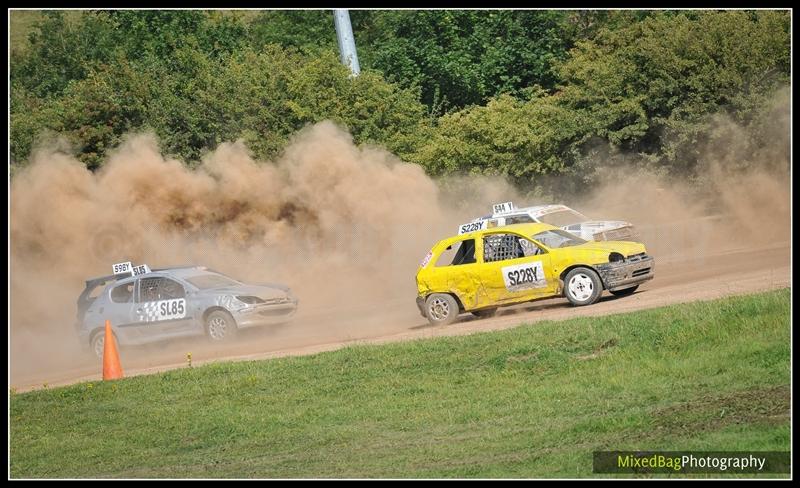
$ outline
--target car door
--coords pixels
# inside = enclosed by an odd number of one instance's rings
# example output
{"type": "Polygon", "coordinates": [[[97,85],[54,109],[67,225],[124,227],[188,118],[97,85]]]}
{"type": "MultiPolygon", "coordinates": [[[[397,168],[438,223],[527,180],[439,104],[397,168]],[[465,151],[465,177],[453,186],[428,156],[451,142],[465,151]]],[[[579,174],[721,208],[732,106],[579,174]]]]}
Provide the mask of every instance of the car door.
{"type": "Polygon", "coordinates": [[[133,338],[129,327],[134,320],[133,316],[134,300],[135,278],[128,278],[119,281],[113,286],[109,287],[102,299],[98,298],[92,305],[87,313],[91,313],[100,318],[99,323],[95,326],[100,327],[104,326],[104,321],[109,320],[117,336],[118,340],[122,343],[131,343],[133,338]]]}
{"type": "Polygon", "coordinates": [[[478,264],[476,257],[476,240],[473,236],[453,242],[445,249],[439,252],[433,265],[432,272],[429,279],[432,289],[446,291],[456,294],[466,309],[475,308],[477,295],[476,291],[479,283],[477,276],[478,264]]]}
{"type": "Polygon", "coordinates": [[[139,277],[137,284],[133,326],[138,342],[151,342],[179,335],[184,335],[193,329],[192,319],[188,311],[186,296],[186,290],[183,284],[176,280],[165,276],[146,275],[139,277]]]}
{"type": "Polygon", "coordinates": [[[522,302],[552,295],[555,284],[549,255],[545,249],[525,237],[515,233],[498,233],[484,234],[482,242],[482,261],[480,276],[482,284],[479,302],[480,307],[509,303],[522,302]]]}

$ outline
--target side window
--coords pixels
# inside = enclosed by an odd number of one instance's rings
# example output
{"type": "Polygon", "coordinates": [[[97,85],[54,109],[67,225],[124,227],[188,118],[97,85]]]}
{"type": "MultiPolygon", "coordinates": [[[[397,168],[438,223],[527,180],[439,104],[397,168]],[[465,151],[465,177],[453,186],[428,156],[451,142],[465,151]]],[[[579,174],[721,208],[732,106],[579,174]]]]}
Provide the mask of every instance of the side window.
{"type": "Polygon", "coordinates": [[[484,262],[494,262],[512,259],[516,259],[541,254],[542,250],[534,243],[528,240],[513,234],[495,234],[484,237],[484,262]]]}
{"type": "Polygon", "coordinates": [[[163,300],[168,299],[185,298],[185,290],[183,286],[176,281],[166,278],[162,278],[161,286],[160,290],[159,299],[163,300]]]}
{"type": "Polygon", "coordinates": [[[516,224],[523,223],[530,223],[535,221],[528,215],[526,214],[522,214],[516,215],[506,217],[506,225],[516,224]]]}
{"type": "Polygon", "coordinates": [[[524,256],[527,257],[543,254],[546,252],[533,242],[527,239],[523,238],[519,238],[519,243],[523,250],[524,256]]]}
{"type": "Polygon", "coordinates": [[[185,298],[185,290],[181,284],[173,280],[162,277],[154,277],[150,278],[142,278],[140,281],[140,293],[141,301],[145,302],[179,298],[185,298]]]}
{"type": "Polygon", "coordinates": [[[437,267],[475,263],[475,239],[468,239],[453,244],[448,249],[441,253],[436,263],[437,267]]]}
{"type": "Polygon", "coordinates": [[[139,292],[141,302],[158,301],[158,284],[161,278],[143,278],[145,279],[140,279],[139,292]]]}
{"type": "Polygon", "coordinates": [[[132,301],[133,297],[134,284],[135,283],[131,282],[117,286],[112,289],[110,295],[112,302],[117,303],[128,303],[132,301]]]}

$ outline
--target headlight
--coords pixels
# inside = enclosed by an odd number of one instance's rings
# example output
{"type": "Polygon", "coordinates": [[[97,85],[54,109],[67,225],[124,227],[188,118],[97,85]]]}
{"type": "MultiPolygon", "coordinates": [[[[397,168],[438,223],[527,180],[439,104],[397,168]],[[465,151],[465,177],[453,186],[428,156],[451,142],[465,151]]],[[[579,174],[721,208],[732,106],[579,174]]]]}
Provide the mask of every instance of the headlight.
{"type": "Polygon", "coordinates": [[[266,302],[262,299],[258,297],[254,296],[236,296],[236,299],[246,304],[251,305],[256,304],[263,303],[266,302]]]}

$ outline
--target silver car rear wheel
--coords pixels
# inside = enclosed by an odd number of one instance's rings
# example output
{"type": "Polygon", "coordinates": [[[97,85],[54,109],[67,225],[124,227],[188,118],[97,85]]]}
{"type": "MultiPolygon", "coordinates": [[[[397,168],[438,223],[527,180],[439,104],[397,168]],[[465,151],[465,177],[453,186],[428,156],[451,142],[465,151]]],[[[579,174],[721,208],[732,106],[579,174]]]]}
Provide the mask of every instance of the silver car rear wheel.
{"type": "Polygon", "coordinates": [[[103,360],[104,352],[104,344],[105,334],[102,332],[97,332],[92,338],[91,344],[91,348],[96,357],[103,360]]]}
{"type": "MultiPolygon", "coordinates": [[[[102,360],[104,356],[105,333],[103,329],[100,329],[91,336],[90,345],[90,352],[98,358],[102,360]]],[[[114,337],[118,347],[120,347],[119,342],[114,334],[114,337]]]]}

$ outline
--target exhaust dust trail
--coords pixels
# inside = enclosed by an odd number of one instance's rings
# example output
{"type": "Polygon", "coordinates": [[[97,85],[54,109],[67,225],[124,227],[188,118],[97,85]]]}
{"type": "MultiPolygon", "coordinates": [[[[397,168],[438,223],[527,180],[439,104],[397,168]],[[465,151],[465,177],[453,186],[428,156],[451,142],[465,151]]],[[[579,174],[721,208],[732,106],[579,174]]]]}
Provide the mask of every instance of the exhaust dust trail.
{"type": "Polygon", "coordinates": [[[599,183],[584,194],[567,197],[577,208],[593,218],[628,221],[635,224],[649,251],[665,260],[692,260],[701,265],[708,255],[735,249],[788,245],[791,235],[791,197],[790,180],[791,144],[790,91],[785,89],[777,91],[760,121],[746,128],[724,115],[716,115],[710,121],[706,132],[716,136],[695,149],[700,156],[697,172],[692,181],[687,177],[671,178],[636,169],[640,165],[629,155],[623,155],[624,165],[612,157],[597,166],[599,183]]]}
{"type": "MultiPolygon", "coordinates": [[[[380,309],[382,300],[408,296],[413,308],[414,270],[431,245],[480,208],[485,210],[506,184],[498,181],[483,188],[484,202],[473,192],[470,208],[451,210],[441,202],[438,187],[417,165],[404,163],[380,148],[357,148],[348,133],[326,121],[298,133],[279,160],[269,163],[255,162],[242,142],[224,143],[205,158],[198,170],[191,170],[178,161],[163,158],[153,135],[133,135],[116,150],[99,173],[93,174],[75,159],[55,151],[40,151],[32,157],[32,164],[13,178],[11,198],[11,339],[12,373],[69,363],[80,354],[73,327],[76,301],[86,279],[110,274],[111,264],[127,260],[156,267],[186,264],[204,265],[248,282],[280,282],[289,285],[300,299],[302,309],[325,309],[332,306],[380,309]]],[[[380,320],[373,326],[380,331],[380,320]]]]}

